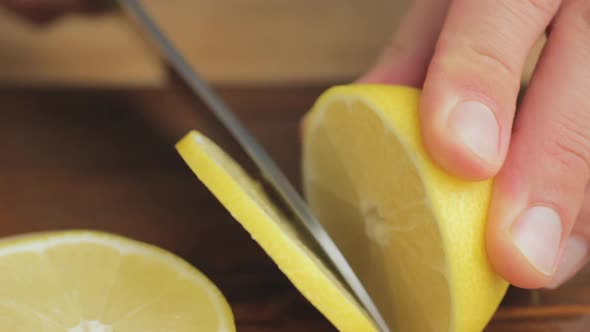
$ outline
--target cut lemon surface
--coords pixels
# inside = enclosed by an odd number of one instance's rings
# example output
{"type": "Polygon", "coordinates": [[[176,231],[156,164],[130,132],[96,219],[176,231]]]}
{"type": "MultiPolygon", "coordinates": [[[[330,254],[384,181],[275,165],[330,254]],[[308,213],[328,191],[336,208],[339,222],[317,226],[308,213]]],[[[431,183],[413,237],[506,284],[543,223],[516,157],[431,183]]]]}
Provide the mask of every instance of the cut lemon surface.
{"type": "Polygon", "coordinates": [[[177,143],[177,149],[185,161],[198,177],[265,251],[300,292],[340,331],[359,332],[368,332],[377,331],[372,321],[314,251],[313,246],[306,233],[293,226],[292,222],[285,218],[263,191],[260,185],[255,181],[219,147],[198,132],[192,131],[177,143]]]}
{"type": "Polygon", "coordinates": [[[323,94],[305,118],[303,158],[304,190],[312,210],[344,253],[361,280],[365,285],[393,331],[426,332],[471,332],[483,330],[505,293],[508,284],[492,271],[485,252],[484,235],[486,217],[493,181],[465,182],[448,175],[431,161],[421,142],[418,109],[420,91],[412,88],[376,85],[350,85],[335,87],[323,94]]]}
{"type": "Polygon", "coordinates": [[[32,234],[1,240],[0,248],[0,331],[21,332],[132,332],[159,331],[192,332],[234,332],[235,328],[232,312],[223,295],[202,273],[181,259],[159,248],[119,236],[97,232],[83,231],[32,234]]]}

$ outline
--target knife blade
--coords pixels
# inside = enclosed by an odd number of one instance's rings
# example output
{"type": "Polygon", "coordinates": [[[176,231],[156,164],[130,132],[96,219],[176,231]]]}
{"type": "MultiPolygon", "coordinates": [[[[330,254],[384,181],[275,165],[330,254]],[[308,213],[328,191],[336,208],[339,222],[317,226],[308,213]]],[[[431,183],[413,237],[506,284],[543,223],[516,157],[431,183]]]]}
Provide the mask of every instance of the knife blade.
{"type": "Polygon", "coordinates": [[[237,141],[260,170],[263,176],[280,196],[292,213],[304,226],[317,243],[338,274],[373,320],[379,330],[383,332],[391,332],[377,307],[363,285],[342,253],[321,224],[315,217],[304,200],[291,184],[274,161],[252,134],[246,129],[232,111],[217,94],[200,76],[192,67],[162,30],[144,7],[139,0],[119,0],[120,4],[124,10],[135,18],[146,31],[172,67],[195,94],[199,96],[202,100],[237,141]]]}

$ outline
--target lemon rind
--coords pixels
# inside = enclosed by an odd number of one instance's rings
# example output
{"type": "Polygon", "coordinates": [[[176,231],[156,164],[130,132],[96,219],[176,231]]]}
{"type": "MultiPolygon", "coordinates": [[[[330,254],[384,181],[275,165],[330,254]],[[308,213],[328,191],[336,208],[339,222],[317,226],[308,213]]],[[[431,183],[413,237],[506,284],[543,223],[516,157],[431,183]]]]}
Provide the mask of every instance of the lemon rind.
{"type": "MultiPolygon", "coordinates": [[[[183,137],[176,145],[178,152],[197,176],[230,213],[256,241],[305,298],[333,324],[339,331],[354,332],[372,332],[377,331],[374,324],[367,314],[339,282],[313,253],[292,236],[285,235],[278,223],[289,223],[285,220],[275,220],[280,216],[280,212],[269,213],[259,202],[252,198],[252,194],[240,185],[231,172],[240,172],[239,176],[254,182],[243,170],[218,147],[199,132],[193,130],[183,137]],[[213,154],[223,156],[224,160],[216,160],[213,154]],[[224,163],[233,163],[229,171],[224,163]],[[302,270],[302,267],[316,269],[315,271],[302,270]]],[[[260,191],[261,198],[266,199],[260,191]]]]}
{"type": "Polygon", "coordinates": [[[219,332],[236,332],[235,319],[231,307],[218,287],[202,272],[195,267],[179,257],[157,246],[111,233],[100,231],[82,230],[49,231],[21,234],[7,237],[0,240],[0,257],[12,254],[26,252],[39,252],[65,244],[91,244],[104,245],[109,248],[117,250],[123,255],[136,255],[145,256],[156,260],[164,265],[170,266],[184,277],[197,283],[201,288],[206,290],[216,310],[220,325],[219,332]]]}
{"type": "MultiPolygon", "coordinates": [[[[490,192],[493,181],[468,182],[453,178],[430,160],[420,137],[420,126],[417,114],[406,114],[396,111],[392,108],[407,109],[418,109],[420,89],[404,86],[387,86],[389,96],[384,96],[384,86],[377,84],[352,84],[332,87],[320,96],[312,109],[304,118],[304,138],[321,123],[325,111],[332,102],[362,102],[379,116],[384,124],[396,137],[405,150],[407,157],[413,161],[427,193],[427,201],[437,219],[448,220],[455,205],[460,203],[460,195],[479,197],[486,197],[485,201],[473,203],[487,207],[477,214],[472,222],[485,223],[489,201],[489,195],[481,195],[481,192],[490,192]],[[377,99],[395,100],[401,103],[384,111],[373,102],[377,99]],[[454,194],[452,205],[440,204],[437,202],[448,201],[448,194],[454,194]],[[439,188],[427,180],[437,178],[437,185],[443,184],[443,188],[439,188]],[[453,191],[460,188],[459,193],[453,191]]],[[[451,290],[451,310],[450,331],[471,331],[475,328],[482,328],[489,322],[492,312],[476,317],[467,317],[459,312],[461,308],[477,306],[481,303],[492,303],[491,307],[497,307],[502,299],[509,284],[493,272],[490,264],[478,261],[477,257],[482,255],[483,247],[475,245],[476,237],[484,237],[481,231],[474,232],[473,237],[462,237],[464,244],[451,243],[452,236],[449,232],[450,227],[439,227],[443,243],[444,255],[448,264],[449,286],[451,290]],[[478,279],[479,285],[473,285],[472,280],[465,280],[453,276],[464,276],[459,271],[465,268],[465,264],[474,264],[482,277],[488,279],[484,282],[478,279]],[[475,290],[482,292],[482,297],[476,298],[469,293],[475,290]],[[463,260],[452,259],[449,257],[463,257],[463,260]],[[480,285],[491,286],[487,289],[481,289],[480,285]]]]}

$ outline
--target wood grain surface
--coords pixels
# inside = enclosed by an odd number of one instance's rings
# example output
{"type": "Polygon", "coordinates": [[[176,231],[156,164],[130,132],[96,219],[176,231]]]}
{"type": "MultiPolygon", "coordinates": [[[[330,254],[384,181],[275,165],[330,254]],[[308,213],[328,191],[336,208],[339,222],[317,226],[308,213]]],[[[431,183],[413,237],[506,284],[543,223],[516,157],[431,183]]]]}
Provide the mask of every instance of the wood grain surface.
{"type": "MultiPolygon", "coordinates": [[[[229,299],[240,332],[301,331],[334,331],[330,324],[300,295],[266,255],[192,174],[173,149],[174,142],[190,128],[200,129],[252,170],[235,143],[201,105],[182,92],[157,90],[100,91],[79,89],[73,90],[0,90],[0,237],[32,231],[80,228],[110,231],[159,245],[185,258],[209,276],[229,299]]],[[[239,111],[239,115],[267,148],[295,183],[299,183],[298,119],[325,87],[312,88],[222,89],[222,95],[239,111]]],[[[496,332],[537,331],[541,332],[590,331],[590,270],[587,269],[570,283],[556,291],[527,291],[512,288],[486,331],[496,332]]]]}

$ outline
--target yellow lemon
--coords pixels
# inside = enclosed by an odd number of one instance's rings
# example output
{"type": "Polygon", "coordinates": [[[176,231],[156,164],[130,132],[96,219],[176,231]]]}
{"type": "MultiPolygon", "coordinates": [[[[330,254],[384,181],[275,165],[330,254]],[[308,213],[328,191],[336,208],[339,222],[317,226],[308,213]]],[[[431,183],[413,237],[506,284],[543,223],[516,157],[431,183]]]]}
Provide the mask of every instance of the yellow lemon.
{"type": "Polygon", "coordinates": [[[447,331],[466,332],[481,331],[494,313],[507,288],[507,283],[492,271],[486,256],[484,241],[485,222],[491,193],[492,181],[466,182],[450,176],[434,164],[427,154],[421,140],[418,109],[420,91],[409,87],[374,85],[350,85],[335,87],[323,94],[305,118],[303,159],[304,191],[312,210],[344,253],[394,331],[429,332],[447,331]]]}
{"type": "Polygon", "coordinates": [[[111,234],[91,231],[68,231],[30,234],[6,239],[0,242],[0,331],[23,332],[41,331],[46,332],[134,332],[157,331],[193,332],[235,332],[235,327],[232,312],[223,295],[203,274],[181,259],[159,248],[140,242],[111,234]]]}
{"type": "MultiPolygon", "coordinates": [[[[472,183],[453,178],[434,165],[424,150],[419,132],[418,111],[419,91],[411,88],[374,85],[352,85],[332,88],[320,97],[305,119],[303,164],[305,194],[314,212],[341,249],[369,291],[393,331],[410,332],[472,332],[483,330],[509,286],[490,268],[484,248],[484,227],[491,190],[491,181],[472,183]]],[[[177,150],[198,177],[251,235],[306,298],[340,331],[371,332],[378,331],[370,318],[327,267],[307,233],[281,213],[263,191],[261,186],[216,145],[194,130],[178,142],[177,150]]]]}
{"type": "Polygon", "coordinates": [[[198,132],[192,131],[179,141],[177,149],[182,157],[198,177],[265,251],[303,295],[341,331],[359,332],[368,331],[376,331],[372,321],[316,253],[314,245],[307,233],[286,218],[276,207],[264,192],[261,186],[245,172],[240,166],[215,144],[198,132]]]}

